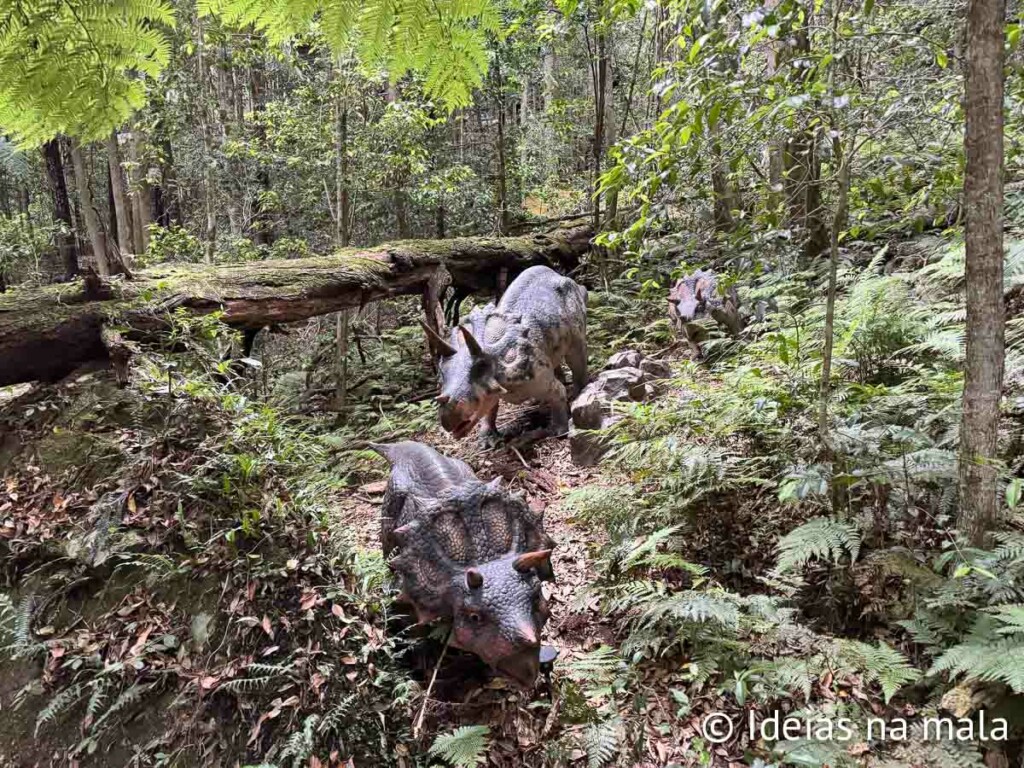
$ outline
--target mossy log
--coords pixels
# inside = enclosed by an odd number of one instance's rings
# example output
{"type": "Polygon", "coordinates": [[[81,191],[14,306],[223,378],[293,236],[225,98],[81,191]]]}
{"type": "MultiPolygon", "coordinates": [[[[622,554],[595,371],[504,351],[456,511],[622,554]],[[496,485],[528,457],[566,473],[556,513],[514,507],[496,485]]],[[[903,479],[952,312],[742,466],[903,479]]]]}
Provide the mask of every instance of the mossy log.
{"type": "Polygon", "coordinates": [[[400,241],[366,249],[345,249],[328,256],[224,265],[165,265],[137,272],[131,281],[117,279],[104,283],[95,278],[35,289],[16,289],[0,295],[0,386],[29,381],[58,379],[85,362],[109,357],[104,327],[118,327],[134,333],[157,333],[166,326],[167,312],[181,308],[196,315],[221,310],[224,323],[242,329],[257,329],[272,324],[291,322],[362,305],[372,301],[398,295],[422,295],[436,288],[441,276],[463,295],[496,289],[502,276],[513,276],[530,266],[544,263],[564,272],[575,268],[588,249],[592,232],[587,224],[522,237],[400,241]]]}

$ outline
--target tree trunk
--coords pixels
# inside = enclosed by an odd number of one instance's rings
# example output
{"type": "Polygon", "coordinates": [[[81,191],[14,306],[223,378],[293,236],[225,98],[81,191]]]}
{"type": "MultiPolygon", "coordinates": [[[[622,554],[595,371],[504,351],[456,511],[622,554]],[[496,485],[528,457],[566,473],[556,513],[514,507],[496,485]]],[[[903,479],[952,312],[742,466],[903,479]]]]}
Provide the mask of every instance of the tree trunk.
{"type": "Polygon", "coordinates": [[[129,139],[129,154],[132,170],[131,176],[132,180],[131,187],[133,234],[135,253],[142,254],[147,250],[149,241],[149,226],[152,222],[151,197],[148,180],[148,170],[144,165],[144,157],[142,151],[142,140],[141,132],[135,128],[131,133],[129,139]]]}
{"type": "MultiPolygon", "coordinates": [[[[607,33],[599,28],[596,35],[596,61],[592,69],[592,83],[595,111],[594,129],[592,144],[593,166],[592,192],[593,210],[593,225],[596,232],[601,227],[601,201],[598,193],[605,145],[605,124],[606,114],[605,101],[607,94],[606,82],[608,78],[609,61],[607,50],[607,33]]],[[[599,17],[598,26],[602,23],[599,17]]]]}
{"type": "MultiPolygon", "coordinates": [[[[604,95],[602,100],[604,109],[602,145],[604,153],[618,141],[616,116],[613,90],[615,65],[613,53],[613,41],[611,37],[613,31],[610,26],[605,35],[606,62],[603,83],[604,95]]],[[[607,193],[604,201],[605,213],[605,227],[614,227],[617,216],[617,191],[613,190],[607,193]]]]}
{"type": "Polygon", "coordinates": [[[502,271],[511,278],[531,265],[546,264],[564,273],[579,267],[581,257],[588,251],[592,229],[578,224],[550,232],[515,238],[464,238],[387,243],[370,249],[348,249],[329,256],[217,266],[197,266],[187,271],[163,266],[136,273],[132,281],[119,285],[116,295],[107,283],[87,284],[78,290],[53,285],[0,298],[0,386],[32,380],[61,378],[83,362],[107,356],[100,335],[103,324],[113,321],[139,335],[165,332],[167,311],[174,308],[201,314],[222,310],[222,321],[236,328],[261,328],[269,324],[286,323],[357,307],[375,300],[400,295],[424,295],[426,289],[450,275],[452,287],[463,293],[494,293],[502,271]],[[154,311],[154,296],[162,307],[154,311]]]}
{"type": "Polygon", "coordinates": [[[350,211],[348,173],[348,114],[347,105],[340,93],[336,100],[335,108],[336,112],[336,136],[335,141],[336,163],[336,244],[342,247],[347,247],[350,242],[350,211]]]}
{"type": "Polygon", "coordinates": [[[346,406],[348,383],[348,347],[350,310],[346,309],[337,314],[336,337],[336,381],[335,404],[338,411],[343,412],[346,406]]]}
{"type": "Polygon", "coordinates": [[[56,235],[58,251],[63,265],[65,278],[69,280],[79,273],[78,255],[70,205],[65,178],[59,138],[53,138],[42,147],[53,200],[54,214],[62,229],[56,235]]]}
{"type": "Polygon", "coordinates": [[[209,94],[208,75],[205,58],[205,41],[202,16],[197,21],[197,65],[201,105],[199,111],[203,144],[203,157],[202,161],[203,173],[205,224],[205,236],[204,261],[209,264],[213,264],[217,235],[217,224],[213,170],[213,143],[209,112],[209,94]]]}
{"type": "Polygon", "coordinates": [[[107,252],[106,237],[102,229],[90,186],[89,176],[78,140],[71,140],[71,157],[84,220],[91,246],[94,260],[96,264],[96,270],[101,277],[108,277],[111,273],[107,252]]]}
{"type": "Polygon", "coordinates": [[[117,243],[122,254],[134,252],[134,238],[131,217],[130,204],[126,191],[125,181],[120,156],[117,134],[113,132],[106,141],[108,164],[113,202],[116,221],[117,243]]]}
{"type": "Polygon", "coordinates": [[[998,462],[997,443],[1004,362],[1003,236],[1002,219],[1003,196],[1003,80],[1005,0],[970,0],[968,13],[967,46],[964,208],[966,213],[966,349],[960,455],[960,531],[973,546],[983,546],[998,514],[998,462]]]}
{"type": "Polygon", "coordinates": [[[507,189],[506,133],[506,118],[504,104],[504,86],[500,67],[496,61],[494,66],[497,114],[496,152],[497,164],[496,191],[496,201],[499,213],[498,224],[498,229],[501,234],[508,233],[510,225],[507,189]]]}

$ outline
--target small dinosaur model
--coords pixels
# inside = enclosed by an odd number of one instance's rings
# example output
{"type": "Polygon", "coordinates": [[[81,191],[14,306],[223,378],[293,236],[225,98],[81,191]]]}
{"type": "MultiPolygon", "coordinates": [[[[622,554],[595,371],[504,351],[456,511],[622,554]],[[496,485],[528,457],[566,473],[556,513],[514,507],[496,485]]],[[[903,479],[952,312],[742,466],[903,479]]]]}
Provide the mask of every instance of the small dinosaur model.
{"type": "Polygon", "coordinates": [[[423,324],[433,352],[439,358],[440,378],[440,419],[443,427],[457,438],[466,437],[482,420],[485,439],[492,440],[498,435],[496,420],[500,401],[517,404],[533,398],[547,405],[550,412],[550,425],[538,433],[537,437],[566,434],[569,422],[568,397],[561,375],[561,365],[566,362],[572,373],[573,397],[587,384],[586,288],[545,266],[535,266],[524,271],[509,286],[498,303],[474,309],[467,319],[468,324],[452,329],[447,341],[423,324]]]}
{"type": "Polygon", "coordinates": [[[538,672],[541,631],[550,613],[540,582],[554,579],[550,557],[555,542],[544,532],[542,514],[532,512],[524,501],[501,489],[499,480],[483,483],[465,462],[444,456],[424,444],[406,441],[388,445],[370,444],[392,467],[383,503],[380,531],[384,553],[401,583],[404,598],[413,604],[419,622],[450,617],[452,624],[451,644],[473,653],[524,687],[534,684],[538,672]]]}
{"type": "Polygon", "coordinates": [[[668,295],[670,320],[676,331],[684,335],[697,357],[703,355],[699,344],[704,338],[704,330],[693,321],[710,316],[733,335],[738,334],[743,328],[743,320],[739,313],[739,298],[734,287],[729,289],[724,296],[719,294],[717,275],[711,271],[698,270],[677,281],[668,295]]]}

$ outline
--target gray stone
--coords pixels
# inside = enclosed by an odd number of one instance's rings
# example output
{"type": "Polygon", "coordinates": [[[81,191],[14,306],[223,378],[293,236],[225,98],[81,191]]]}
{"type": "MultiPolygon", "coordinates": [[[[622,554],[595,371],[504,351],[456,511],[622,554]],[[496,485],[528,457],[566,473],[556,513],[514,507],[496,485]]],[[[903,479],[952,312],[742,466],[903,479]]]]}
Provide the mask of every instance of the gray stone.
{"type": "Polygon", "coordinates": [[[608,360],[605,366],[605,370],[617,369],[631,367],[640,367],[643,356],[638,351],[629,349],[622,350],[612,355],[608,360]]]}
{"type": "MultiPolygon", "coordinates": [[[[608,451],[610,447],[607,434],[594,431],[579,429],[575,425],[570,428],[569,437],[571,456],[573,463],[578,466],[596,466],[608,451]]],[[[622,415],[613,415],[602,418],[601,429],[609,427],[622,419],[622,415]]]]}
{"type": "Polygon", "coordinates": [[[650,379],[664,379],[671,377],[671,370],[669,365],[662,361],[649,358],[646,358],[640,363],[639,367],[644,374],[650,379]]]}

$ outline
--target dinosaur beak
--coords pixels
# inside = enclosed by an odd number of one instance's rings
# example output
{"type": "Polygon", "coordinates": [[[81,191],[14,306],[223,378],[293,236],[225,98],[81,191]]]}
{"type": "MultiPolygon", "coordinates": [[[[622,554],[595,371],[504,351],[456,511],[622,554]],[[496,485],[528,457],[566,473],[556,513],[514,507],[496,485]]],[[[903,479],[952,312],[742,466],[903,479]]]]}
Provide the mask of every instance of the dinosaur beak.
{"type": "Polygon", "coordinates": [[[539,646],[524,650],[500,660],[496,665],[497,670],[511,679],[521,687],[525,689],[530,689],[535,685],[539,670],[539,646]]]}

